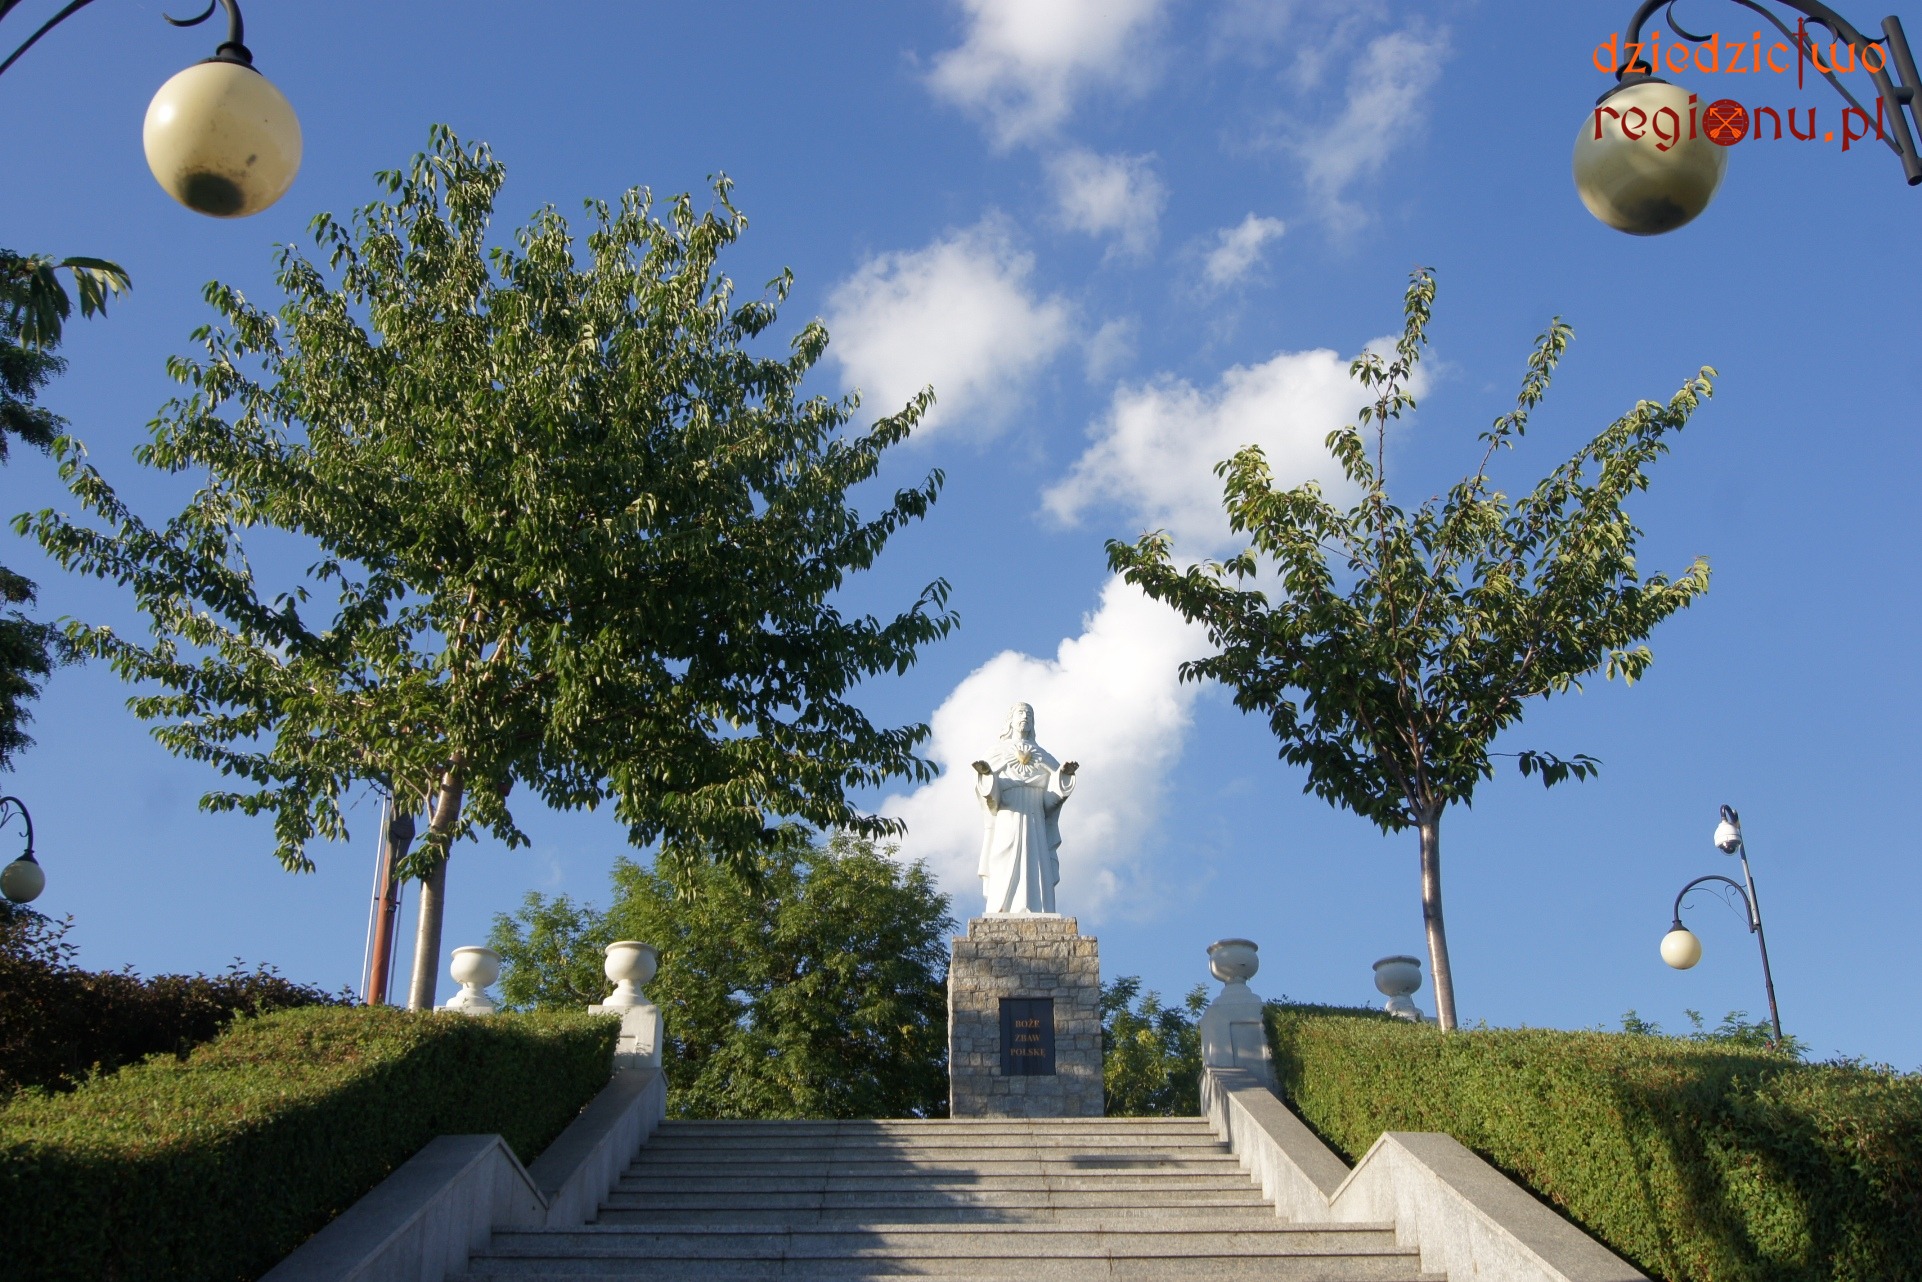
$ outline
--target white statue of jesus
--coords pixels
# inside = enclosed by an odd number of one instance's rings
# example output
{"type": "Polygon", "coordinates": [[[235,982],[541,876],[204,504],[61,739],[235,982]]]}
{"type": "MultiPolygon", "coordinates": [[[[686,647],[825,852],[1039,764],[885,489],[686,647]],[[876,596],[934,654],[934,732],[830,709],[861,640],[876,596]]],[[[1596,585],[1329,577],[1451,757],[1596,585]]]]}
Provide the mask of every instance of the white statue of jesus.
{"type": "Polygon", "coordinates": [[[1033,709],[1027,703],[1014,704],[1000,746],[985,760],[975,761],[976,791],[986,809],[986,824],[978,871],[983,881],[988,915],[1055,913],[1055,886],[1059,879],[1058,848],[1060,844],[1058,811],[1073,789],[1078,762],[1060,763],[1035,742],[1033,709]]]}

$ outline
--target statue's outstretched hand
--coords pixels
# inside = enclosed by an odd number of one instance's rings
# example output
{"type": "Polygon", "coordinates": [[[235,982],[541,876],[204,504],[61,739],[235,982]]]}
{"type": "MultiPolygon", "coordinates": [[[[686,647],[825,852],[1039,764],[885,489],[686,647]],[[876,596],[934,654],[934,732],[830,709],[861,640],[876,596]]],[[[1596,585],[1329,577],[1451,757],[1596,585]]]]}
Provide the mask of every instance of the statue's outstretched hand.
{"type": "Polygon", "coordinates": [[[1071,779],[1078,770],[1078,762],[1074,761],[1068,761],[1060,769],[1059,774],[1064,779],[1071,779]]]}
{"type": "Polygon", "coordinates": [[[992,769],[986,760],[977,760],[972,763],[972,767],[977,774],[981,776],[986,776],[992,774],[992,769]]]}

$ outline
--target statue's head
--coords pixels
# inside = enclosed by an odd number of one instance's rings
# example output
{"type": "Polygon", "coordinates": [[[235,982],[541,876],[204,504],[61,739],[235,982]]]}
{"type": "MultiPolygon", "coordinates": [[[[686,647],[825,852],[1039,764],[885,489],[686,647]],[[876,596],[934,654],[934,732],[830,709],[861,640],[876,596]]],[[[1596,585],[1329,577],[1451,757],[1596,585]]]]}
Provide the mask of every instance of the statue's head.
{"type": "Polygon", "coordinates": [[[1010,710],[1007,727],[1002,737],[1015,740],[1032,740],[1034,736],[1034,715],[1032,706],[1026,703],[1015,703],[1010,710]]]}

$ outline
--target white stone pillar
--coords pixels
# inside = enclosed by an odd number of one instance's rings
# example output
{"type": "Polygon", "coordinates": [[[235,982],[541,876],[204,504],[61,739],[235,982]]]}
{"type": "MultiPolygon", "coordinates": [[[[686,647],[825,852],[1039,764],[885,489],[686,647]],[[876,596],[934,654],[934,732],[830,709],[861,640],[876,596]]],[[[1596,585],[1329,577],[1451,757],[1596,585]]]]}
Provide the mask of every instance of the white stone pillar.
{"type": "Polygon", "coordinates": [[[1267,1039],[1261,998],[1248,988],[1246,981],[1258,971],[1257,944],[1245,939],[1223,939],[1209,946],[1210,971],[1225,987],[1201,1017],[1199,1029],[1204,1067],[1247,1069],[1273,1090],[1277,1085],[1267,1039]]]}
{"type": "Polygon", "coordinates": [[[648,999],[641,988],[657,974],[659,953],[652,945],[632,940],[613,942],[607,946],[603,972],[616,987],[602,1003],[588,1005],[589,1013],[621,1015],[622,1023],[614,1060],[615,1068],[660,1068],[665,1023],[657,1006],[648,999]]]}

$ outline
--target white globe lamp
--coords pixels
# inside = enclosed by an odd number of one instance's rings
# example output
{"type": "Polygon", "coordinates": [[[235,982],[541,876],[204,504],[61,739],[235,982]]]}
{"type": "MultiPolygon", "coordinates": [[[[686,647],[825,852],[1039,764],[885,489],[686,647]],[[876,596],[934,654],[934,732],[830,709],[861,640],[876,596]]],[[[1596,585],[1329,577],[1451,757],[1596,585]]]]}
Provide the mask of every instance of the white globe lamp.
{"type": "MultiPolygon", "coordinates": [[[[244,44],[242,22],[234,0],[218,0],[228,9],[229,33],[212,58],[182,70],[165,83],[150,102],[143,127],[143,146],[151,171],[163,189],[184,206],[212,217],[237,218],[260,212],[280,199],[294,182],[302,159],[302,136],[298,120],[286,97],[253,66],[251,54],[244,44]]],[[[190,21],[167,20],[183,26],[203,21],[214,11],[211,2],[206,13],[190,21]]]]}
{"type": "Polygon", "coordinates": [[[0,796],[0,826],[9,821],[16,810],[25,825],[26,844],[23,853],[0,870],[0,895],[13,904],[26,904],[36,899],[44,889],[46,881],[45,873],[34,857],[34,834],[31,816],[24,804],[16,797],[0,796]]]}
{"type": "Polygon", "coordinates": [[[0,893],[9,901],[16,904],[30,903],[38,897],[44,889],[46,880],[44,871],[29,852],[8,864],[0,873],[0,893]]]}
{"type": "Polygon", "coordinates": [[[1683,970],[1693,968],[1702,958],[1702,948],[1700,940],[1677,920],[1661,942],[1660,949],[1664,962],[1673,968],[1683,970]]]}
{"type": "Polygon", "coordinates": [[[1668,232],[1689,223],[1707,207],[1724,177],[1728,159],[1726,148],[1710,140],[1700,121],[1701,105],[1686,90],[1650,76],[1628,81],[1602,99],[1584,118],[1573,147],[1573,174],[1578,193],[1591,214],[1612,228],[1634,235],[1648,236],[1668,232]]]}

